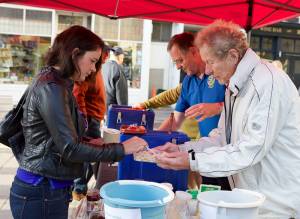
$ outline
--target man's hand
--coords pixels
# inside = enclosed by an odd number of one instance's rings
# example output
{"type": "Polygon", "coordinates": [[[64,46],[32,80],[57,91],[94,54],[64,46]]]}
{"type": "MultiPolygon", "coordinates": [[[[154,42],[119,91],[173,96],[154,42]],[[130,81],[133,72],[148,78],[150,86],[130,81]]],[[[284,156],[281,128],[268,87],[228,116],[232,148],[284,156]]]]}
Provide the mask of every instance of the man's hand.
{"type": "Polygon", "coordinates": [[[145,107],[144,103],[137,103],[133,104],[132,108],[137,109],[146,109],[146,105],[145,107]]]}
{"type": "Polygon", "coordinates": [[[180,151],[176,152],[172,152],[170,153],[164,152],[160,154],[156,155],[156,162],[158,166],[165,169],[182,170],[190,169],[189,157],[188,152],[183,152],[180,151]]]}
{"type": "Polygon", "coordinates": [[[179,149],[178,145],[168,142],[164,145],[155,147],[156,148],[152,148],[152,151],[163,152],[179,152],[179,149]]]}
{"type": "Polygon", "coordinates": [[[185,116],[190,119],[194,119],[194,118],[199,122],[203,121],[204,119],[212,117],[221,113],[223,105],[223,103],[200,103],[195,105],[194,105],[189,108],[185,111],[185,116]]]}

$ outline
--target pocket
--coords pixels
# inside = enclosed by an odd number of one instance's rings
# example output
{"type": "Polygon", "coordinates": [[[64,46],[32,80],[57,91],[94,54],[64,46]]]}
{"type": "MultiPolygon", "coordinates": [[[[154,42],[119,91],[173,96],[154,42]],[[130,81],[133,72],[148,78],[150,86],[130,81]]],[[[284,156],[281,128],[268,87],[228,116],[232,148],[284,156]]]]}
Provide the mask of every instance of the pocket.
{"type": "Polygon", "coordinates": [[[12,213],[13,217],[16,218],[20,219],[24,218],[23,216],[27,201],[27,197],[20,195],[17,194],[12,191],[10,191],[10,206],[12,213]]]}
{"type": "Polygon", "coordinates": [[[29,184],[27,184],[23,182],[16,178],[15,178],[10,191],[10,205],[12,213],[14,217],[15,218],[22,219],[22,218],[26,219],[28,218],[32,219],[43,218],[42,211],[42,194],[41,189],[39,186],[35,187],[29,184]]]}
{"type": "Polygon", "coordinates": [[[53,199],[45,199],[45,205],[47,218],[52,219],[50,218],[60,219],[64,219],[68,218],[68,213],[69,203],[70,199],[69,192],[65,189],[64,195],[62,196],[57,197],[53,197],[53,199]]]}

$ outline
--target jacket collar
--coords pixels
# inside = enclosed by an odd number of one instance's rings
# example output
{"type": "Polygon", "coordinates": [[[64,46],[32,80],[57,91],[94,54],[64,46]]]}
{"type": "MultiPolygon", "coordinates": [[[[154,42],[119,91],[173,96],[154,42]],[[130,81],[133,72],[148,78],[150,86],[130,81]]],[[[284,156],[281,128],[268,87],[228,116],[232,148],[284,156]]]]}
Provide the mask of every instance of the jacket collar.
{"type": "Polygon", "coordinates": [[[69,78],[64,78],[62,77],[60,71],[55,68],[51,66],[46,66],[42,68],[39,75],[40,75],[40,79],[43,80],[59,82],[59,83],[64,84],[67,88],[71,90],[73,89],[74,81],[69,78]]]}
{"type": "Polygon", "coordinates": [[[260,61],[260,59],[252,49],[248,48],[245,54],[239,63],[233,75],[230,79],[228,87],[233,93],[233,96],[236,96],[239,92],[245,85],[248,80],[250,75],[252,71],[255,67],[260,61]]]}

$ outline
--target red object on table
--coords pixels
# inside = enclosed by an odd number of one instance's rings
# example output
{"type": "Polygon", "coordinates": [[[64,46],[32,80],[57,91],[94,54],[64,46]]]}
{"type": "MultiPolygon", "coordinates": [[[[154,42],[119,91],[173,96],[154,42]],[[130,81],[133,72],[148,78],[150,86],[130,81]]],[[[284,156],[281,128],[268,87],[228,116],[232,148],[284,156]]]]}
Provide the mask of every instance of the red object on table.
{"type": "Polygon", "coordinates": [[[130,125],[122,125],[120,128],[121,133],[130,134],[145,134],[147,131],[145,127],[144,126],[130,125]]]}

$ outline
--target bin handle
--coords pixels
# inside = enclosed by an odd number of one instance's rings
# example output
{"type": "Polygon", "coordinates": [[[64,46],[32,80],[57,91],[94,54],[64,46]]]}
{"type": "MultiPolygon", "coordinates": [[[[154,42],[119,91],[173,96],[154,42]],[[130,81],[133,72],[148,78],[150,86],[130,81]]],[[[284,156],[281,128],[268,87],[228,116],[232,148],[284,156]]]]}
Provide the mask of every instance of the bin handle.
{"type": "Polygon", "coordinates": [[[142,114],[141,125],[142,125],[146,126],[147,122],[146,121],[146,114],[142,114]]]}
{"type": "Polygon", "coordinates": [[[122,113],[120,112],[118,112],[117,117],[117,124],[120,124],[122,121],[122,113]]]}

